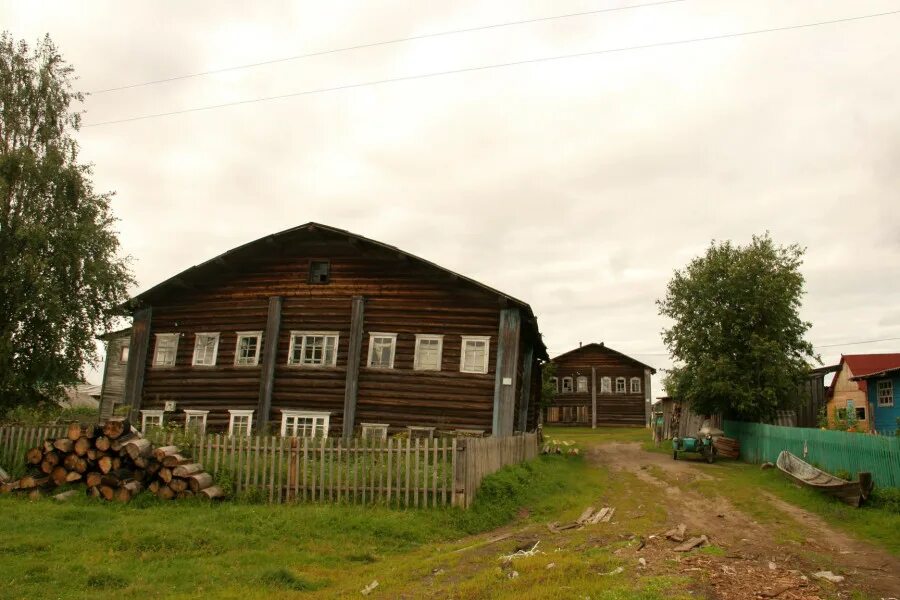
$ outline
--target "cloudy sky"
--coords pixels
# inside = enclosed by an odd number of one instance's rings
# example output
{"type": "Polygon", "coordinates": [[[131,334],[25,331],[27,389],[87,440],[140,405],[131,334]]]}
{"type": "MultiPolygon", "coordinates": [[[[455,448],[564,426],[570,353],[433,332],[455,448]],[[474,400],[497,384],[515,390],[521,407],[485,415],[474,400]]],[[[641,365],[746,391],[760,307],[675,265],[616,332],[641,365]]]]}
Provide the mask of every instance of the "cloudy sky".
{"type": "MultiPolygon", "coordinates": [[[[850,345],[900,334],[900,14],[800,29],[616,52],[600,51],[804,24],[900,10],[897,0],[686,0],[383,45],[91,95],[86,99],[81,158],[95,164],[95,188],[114,191],[123,251],[132,256],[138,291],[246,241],[308,221],[322,222],[390,243],[526,300],[535,309],[552,355],[598,340],[659,368],[670,365],[658,332],[666,325],[654,307],[672,273],[717,238],[744,242],[767,229],[778,242],[805,245],[808,289],[802,316],[814,324],[809,336],[828,363],[847,353],[900,350],[900,340],[850,345]],[[298,92],[579,53],[589,55],[302,95],[298,92]],[[288,94],[287,98],[105,125],[109,121],[288,94]]],[[[3,28],[28,41],[48,32],[80,75],[79,87],[86,92],[334,49],[488,25],[640,4],[653,0],[532,0],[525,2],[350,1],[245,3],[209,2],[73,2],[7,2],[1,5],[3,28]]]]}

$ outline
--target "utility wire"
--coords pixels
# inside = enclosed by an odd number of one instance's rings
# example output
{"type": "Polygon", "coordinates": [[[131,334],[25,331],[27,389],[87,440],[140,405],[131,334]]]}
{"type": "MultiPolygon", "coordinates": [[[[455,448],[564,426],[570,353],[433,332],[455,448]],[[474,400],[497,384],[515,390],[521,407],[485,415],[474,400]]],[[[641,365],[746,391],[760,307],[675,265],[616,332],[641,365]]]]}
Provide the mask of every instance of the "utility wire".
{"type": "Polygon", "coordinates": [[[257,62],[226,67],[131,84],[96,90],[88,93],[95,95],[199,77],[226,72],[246,69],[326,55],[374,47],[401,43],[419,40],[521,25],[577,17],[683,2],[687,0],[663,0],[649,3],[601,9],[485,25],[418,35],[307,53],[257,62]]]}
{"type": "MultiPolygon", "coordinates": [[[[838,343],[822,345],[814,345],[813,348],[827,348],[845,346],[866,344],[900,340],[900,337],[895,337],[891,338],[885,338],[870,340],[858,341],[854,341],[838,343]]],[[[669,356],[669,353],[653,353],[631,352],[630,354],[637,356],[669,356]]]]}
{"type": "Polygon", "coordinates": [[[159,113],[149,114],[84,124],[84,128],[108,125],[218,109],[228,107],[343,90],[456,74],[489,70],[515,66],[638,50],[688,44],[769,33],[808,28],[899,14],[900,10],[887,12],[802,24],[710,36],[606,49],[486,65],[362,82],[331,87],[319,88],[284,94],[204,106],[159,113]]]}

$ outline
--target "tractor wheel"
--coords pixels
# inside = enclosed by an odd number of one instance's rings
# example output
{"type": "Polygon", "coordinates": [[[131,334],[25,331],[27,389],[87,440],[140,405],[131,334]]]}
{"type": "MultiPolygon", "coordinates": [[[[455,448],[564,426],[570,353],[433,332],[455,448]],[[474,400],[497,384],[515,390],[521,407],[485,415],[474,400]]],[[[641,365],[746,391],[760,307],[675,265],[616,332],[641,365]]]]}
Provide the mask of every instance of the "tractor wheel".
{"type": "Polygon", "coordinates": [[[707,463],[712,464],[715,460],[716,450],[714,447],[710,447],[706,452],[706,459],[707,463]]]}
{"type": "Polygon", "coordinates": [[[678,458],[678,452],[677,450],[673,450],[673,460],[677,460],[678,458]]]}

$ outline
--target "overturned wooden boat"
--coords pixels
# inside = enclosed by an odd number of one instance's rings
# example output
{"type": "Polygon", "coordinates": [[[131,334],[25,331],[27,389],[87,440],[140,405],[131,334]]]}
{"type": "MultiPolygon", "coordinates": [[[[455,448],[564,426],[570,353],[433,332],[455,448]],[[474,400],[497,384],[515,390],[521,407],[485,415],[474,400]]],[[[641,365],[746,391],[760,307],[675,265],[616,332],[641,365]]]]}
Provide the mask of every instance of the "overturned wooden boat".
{"type": "Polygon", "coordinates": [[[845,480],[825,472],[813,466],[787,451],[783,451],[779,454],[776,464],[779,469],[800,484],[825,493],[855,507],[859,507],[862,502],[868,498],[873,486],[872,478],[870,473],[859,472],[859,480],[853,482],[845,480]]]}

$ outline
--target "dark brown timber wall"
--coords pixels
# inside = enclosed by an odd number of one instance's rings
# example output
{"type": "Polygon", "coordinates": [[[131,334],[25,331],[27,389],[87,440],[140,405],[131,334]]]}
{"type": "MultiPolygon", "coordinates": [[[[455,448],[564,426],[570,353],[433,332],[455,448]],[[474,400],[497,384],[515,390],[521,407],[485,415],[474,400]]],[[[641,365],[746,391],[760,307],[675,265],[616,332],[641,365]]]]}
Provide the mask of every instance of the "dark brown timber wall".
{"type": "MultiPolygon", "coordinates": [[[[439,429],[481,429],[490,434],[492,424],[498,327],[503,302],[499,296],[400,254],[350,241],[323,238],[288,245],[272,244],[264,255],[225,265],[214,275],[166,288],[146,300],[153,307],[150,340],[141,400],[142,409],[161,409],[167,400],[177,401],[176,412],[167,414],[167,421],[180,420],[184,409],[210,410],[206,426],[212,431],[227,428],[230,409],[258,410],[262,366],[234,366],[237,331],[265,331],[270,297],[283,297],[283,302],[269,418],[271,427],[277,432],[283,409],[329,411],[331,435],[340,434],[343,424],[347,359],[350,341],[352,297],[364,297],[364,314],[355,422],[388,423],[394,431],[409,425],[433,426],[439,429]],[[337,363],[334,367],[287,366],[292,330],[339,332],[337,363]],[[487,374],[460,373],[461,339],[463,335],[490,336],[490,364],[487,374]],[[413,371],[415,333],[444,335],[441,371],[413,371]],[[367,368],[370,332],[398,333],[394,369],[367,368]],[[192,366],[195,332],[220,333],[216,367],[192,366]],[[155,333],[180,333],[175,367],[154,367],[155,333]],[[310,260],[330,260],[330,281],[326,284],[307,284],[310,260]]],[[[532,384],[528,429],[536,427],[539,385],[532,384]]],[[[521,364],[515,394],[521,396],[521,364]]],[[[532,368],[539,383],[539,366],[532,368]]],[[[523,336],[520,345],[533,343],[523,336]]]]}

